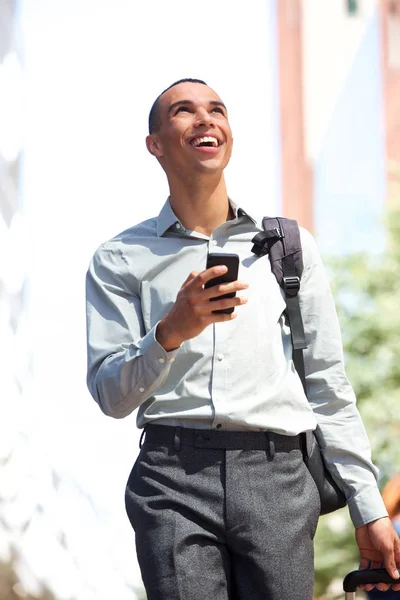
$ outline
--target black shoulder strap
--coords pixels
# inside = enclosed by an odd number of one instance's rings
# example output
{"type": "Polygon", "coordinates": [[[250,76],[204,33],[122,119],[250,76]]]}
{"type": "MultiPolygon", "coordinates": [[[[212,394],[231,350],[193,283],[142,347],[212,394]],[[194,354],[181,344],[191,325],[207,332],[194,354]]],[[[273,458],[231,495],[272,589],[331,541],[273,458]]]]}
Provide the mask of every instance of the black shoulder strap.
{"type": "Polygon", "coordinates": [[[287,310],[286,311],[291,331],[294,365],[301,379],[305,393],[306,387],[303,350],[307,347],[298,296],[300,288],[303,269],[303,259],[299,228],[296,221],[280,217],[276,218],[265,217],[262,222],[264,231],[257,234],[252,240],[254,244],[252,251],[259,256],[269,254],[272,271],[285,294],[287,310]]]}

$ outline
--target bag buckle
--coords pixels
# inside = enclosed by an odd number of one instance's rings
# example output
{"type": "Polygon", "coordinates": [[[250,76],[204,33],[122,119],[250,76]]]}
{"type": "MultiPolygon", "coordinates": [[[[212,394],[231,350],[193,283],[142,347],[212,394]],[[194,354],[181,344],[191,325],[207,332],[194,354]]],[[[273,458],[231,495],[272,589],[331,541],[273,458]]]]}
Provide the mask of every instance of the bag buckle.
{"type": "Polygon", "coordinates": [[[252,249],[253,253],[260,257],[269,254],[270,246],[276,242],[277,240],[282,239],[284,235],[280,228],[276,227],[274,229],[266,231],[259,232],[256,236],[253,237],[252,241],[254,245],[252,249]]]}
{"type": "Polygon", "coordinates": [[[283,279],[284,289],[286,293],[288,290],[298,292],[300,289],[300,277],[296,276],[290,276],[288,277],[284,277],[283,279]]]}

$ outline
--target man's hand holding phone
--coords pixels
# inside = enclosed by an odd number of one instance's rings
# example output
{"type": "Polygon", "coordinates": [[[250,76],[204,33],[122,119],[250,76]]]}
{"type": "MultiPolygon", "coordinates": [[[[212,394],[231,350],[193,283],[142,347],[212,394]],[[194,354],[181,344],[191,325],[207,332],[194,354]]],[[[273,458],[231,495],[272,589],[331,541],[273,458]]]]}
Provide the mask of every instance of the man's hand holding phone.
{"type": "MultiPolygon", "coordinates": [[[[178,348],[184,341],[197,337],[209,324],[232,320],[237,317],[233,309],[248,302],[246,298],[235,294],[248,288],[248,283],[237,281],[237,270],[235,280],[227,281],[235,275],[231,268],[223,264],[219,264],[208,268],[200,273],[192,272],[183,284],[170,311],[158,324],[156,335],[157,341],[168,351],[178,348]],[[217,278],[217,283],[212,282],[217,278]],[[220,283],[221,279],[225,281],[220,283]]],[[[221,255],[221,263],[225,255],[221,255]]]]}

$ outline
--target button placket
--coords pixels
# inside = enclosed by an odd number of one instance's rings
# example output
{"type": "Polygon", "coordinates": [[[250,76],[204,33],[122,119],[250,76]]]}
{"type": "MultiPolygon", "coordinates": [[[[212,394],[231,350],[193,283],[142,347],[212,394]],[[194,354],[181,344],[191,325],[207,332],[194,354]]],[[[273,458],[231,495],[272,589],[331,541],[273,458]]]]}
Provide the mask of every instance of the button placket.
{"type": "Polygon", "coordinates": [[[214,325],[214,349],[213,364],[212,387],[212,401],[214,409],[213,428],[221,429],[228,420],[228,415],[229,411],[227,403],[227,395],[229,392],[229,388],[227,379],[228,375],[228,363],[226,360],[226,354],[218,350],[225,348],[225,335],[221,326],[221,330],[217,325],[214,325]]]}

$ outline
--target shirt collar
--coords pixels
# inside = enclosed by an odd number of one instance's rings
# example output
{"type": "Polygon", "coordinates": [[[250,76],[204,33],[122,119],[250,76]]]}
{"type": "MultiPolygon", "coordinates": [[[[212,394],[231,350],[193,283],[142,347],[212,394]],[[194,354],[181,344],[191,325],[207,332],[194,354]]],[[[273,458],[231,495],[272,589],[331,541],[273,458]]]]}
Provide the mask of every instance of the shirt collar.
{"type": "Polygon", "coordinates": [[[169,197],[168,197],[159,214],[157,220],[157,236],[160,237],[173,225],[180,221],[179,220],[174,213],[170,204],[169,197]]]}
{"type": "MultiPolygon", "coordinates": [[[[180,222],[179,220],[173,211],[168,198],[164,204],[157,218],[157,236],[160,237],[173,225],[180,222]]],[[[240,206],[235,204],[229,197],[229,201],[236,218],[244,216],[248,217],[255,225],[259,227],[259,223],[257,219],[253,217],[240,206]]]]}
{"type": "Polygon", "coordinates": [[[255,225],[259,226],[259,222],[256,218],[252,216],[240,206],[234,203],[232,199],[230,197],[229,200],[231,207],[235,214],[236,218],[240,218],[241,216],[245,216],[249,218],[255,225]]]}

